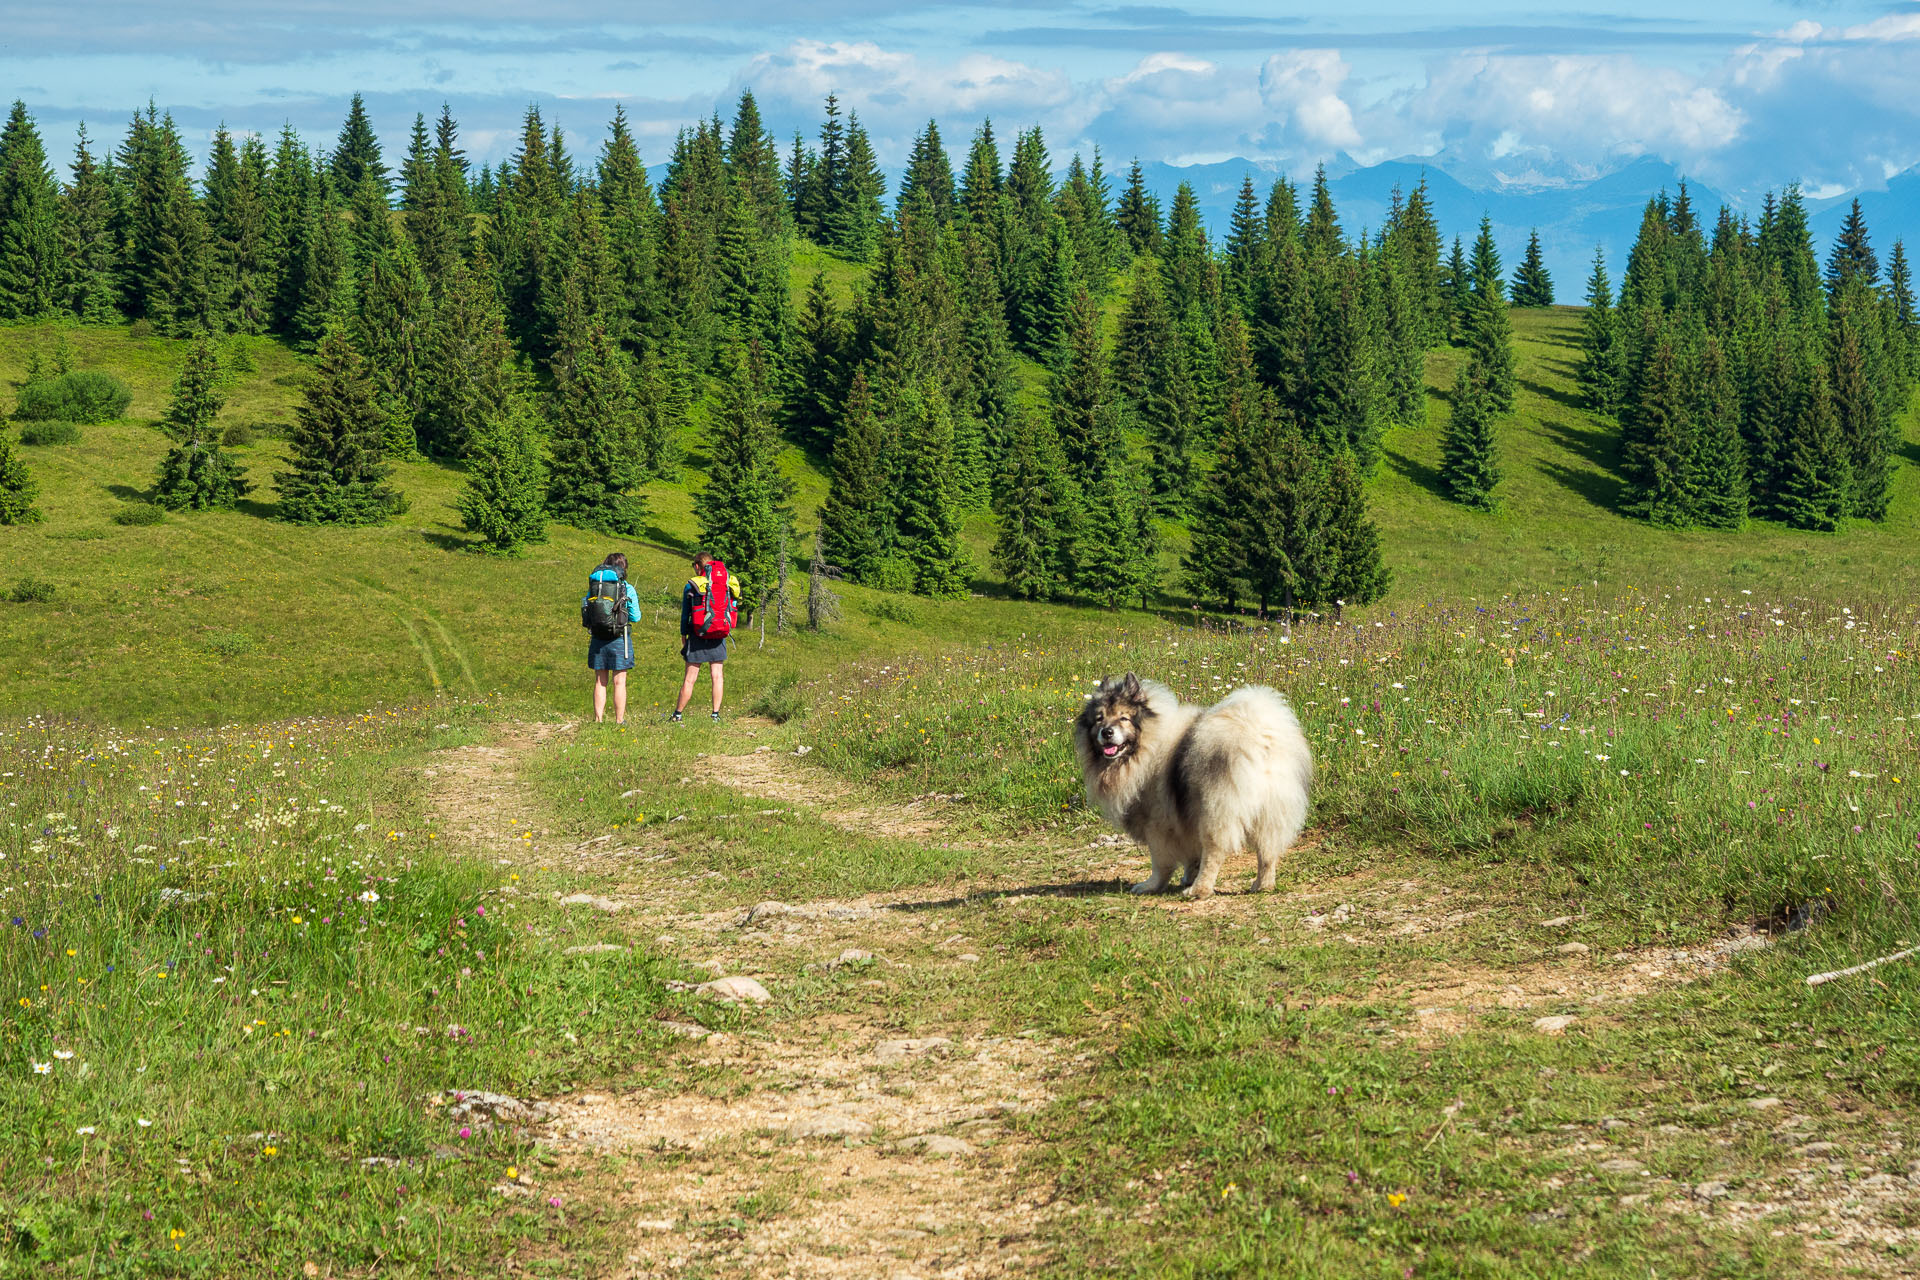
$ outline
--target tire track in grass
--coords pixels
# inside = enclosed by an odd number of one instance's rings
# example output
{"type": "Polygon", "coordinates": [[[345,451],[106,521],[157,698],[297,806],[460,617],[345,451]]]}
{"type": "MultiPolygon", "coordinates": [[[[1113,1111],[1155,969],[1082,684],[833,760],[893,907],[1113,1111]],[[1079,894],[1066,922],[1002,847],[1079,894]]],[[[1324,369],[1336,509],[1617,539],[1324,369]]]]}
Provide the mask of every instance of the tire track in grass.
{"type": "Polygon", "coordinates": [[[210,529],[196,529],[197,533],[225,541],[250,554],[273,558],[297,567],[302,573],[343,591],[373,598],[388,604],[395,619],[401,623],[424,666],[434,691],[440,692],[447,688],[433,656],[431,643],[416,630],[415,620],[433,629],[459,668],[471,694],[478,696],[478,684],[465,652],[437,616],[391,591],[356,578],[338,578],[314,569],[289,553],[276,550],[233,532],[210,529]]]}

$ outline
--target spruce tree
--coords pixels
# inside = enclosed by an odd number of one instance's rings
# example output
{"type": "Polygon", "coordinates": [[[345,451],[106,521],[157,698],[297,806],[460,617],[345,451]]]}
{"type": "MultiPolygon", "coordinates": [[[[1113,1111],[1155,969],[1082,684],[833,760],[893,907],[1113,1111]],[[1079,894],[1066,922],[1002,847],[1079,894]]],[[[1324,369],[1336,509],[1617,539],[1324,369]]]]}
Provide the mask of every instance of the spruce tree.
{"type": "Polygon", "coordinates": [[[1116,216],[1119,229],[1124,236],[1132,254],[1137,256],[1157,254],[1161,247],[1161,214],[1158,198],[1147,189],[1141,164],[1136,157],[1132,164],[1120,198],[1116,216]]]}
{"type": "Polygon", "coordinates": [[[1493,240],[1490,219],[1483,217],[1470,268],[1471,292],[1467,336],[1472,359],[1481,367],[1490,402],[1498,415],[1513,411],[1516,397],[1516,363],[1511,322],[1500,279],[1500,259],[1493,240]]]}
{"type": "Polygon", "coordinates": [[[1456,236],[1453,241],[1450,256],[1442,277],[1442,289],[1447,317],[1446,340],[1455,345],[1463,343],[1470,328],[1470,318],[1472,310],[1472,274],[1465,255],[1460,237],[1456,236]]]}
{"type": "Polygon", "coordinates": [[[60,224],[60,191],[35,125],[23,102],[15,100],[0,139],[0,320],[34,319],[54,313],[62,267],[60,224]]]}
{"type": "Polygon", "coordinates": [[[79,127],[71,180],[64,193],[61,214],[61,251],[65,264],[61,301],[65,309],[82,323],[103,323],[118,319],[117,248],[111,229],[113,194],[111,174],[95,161],[84,124],[79,127]]]}
{"type": "Polygon", "coordinates": [[[546,541],[546,493],[547,481],[540,430],[525,406],[516,402],[507,411],[486,420],[474,436],[468,455],[467,482],[456,504],[465,528],[482,538],[482,549],[499,554],[515,554],[527,545],[546,541]]]}
{"type": "Polygon", "coordinates": [[[1049,420],[1019,412],[1012,421],[993,504],[1000,525],[992,553],[993,567],[1004,577],[1009,591],[1019,598],[1049,600],[1065,591],[1070,583],[1075,532],[1079,522],[1081,498],[1070,477],[1065,457],[1049,420]]]}
{"type": "Polygon", "coordinates": [[[1512,292],[1512,305],[1520,307],[1544,307],[1553,305],[1553,288],[1550,274],[1544,264],[1538,231],[1534,229],[1531,233],[1523,261],[1514,278],[1512,292]]]}
{"type": "Polygon", "coordinates": [[[1495,412],[1480,369],[1471,361],[1462,370],[1453,389],[1451,414],[1443,437],[1441,479],[1451,500],[1477,510],[1490,510],[1495,506],[1494,490],[1501,478],[1494,424],[1495,412]]]}
{"type": "Polygon", "coordinates": [[[1251,471],[1242,491],[1241,526],[1247,538],[1245,557],[1247,587],[1265,617],[1278,605],[1290,615],[1297,605],[1317,605],[1331,599],[1333,552],[1326,539],[1326,468],[1296,426],[1271,418],[1255,438],[1251,471]]]}
{"type": "Polygon", "coordinates": [[[508,405],[512,354],[489,260],[482,254],[471,266],[457,261],[439,307],[434,311],[420,358],[418,423],[420,445],[428,454],[445,458],[464,455],[485,424],[504,418],[508,405]]]}
{"type": "Polygon", "coordinates": [[[855,372],[848,391],[841,428],[832,448],[832,468],[827,495],[819,514],[821,542],[828,560],[855,581],[872,585],[891,548],[891,520],[893,493],[888,429],[875,410],[872,391],[864,370],[855,372]]]}
{"type": "Polygon", "coordinates": [[[39,523],[44,517],[34,504],[38,493],[38,487],[24,461],[15,451],[13,433],[0,430],[0,526],[39,523]]]}
{"type": "Polygon", "coordinates": [[[1329,461],[1324,478],[1321,537],[1328,565],[1322,589],[1323,595],[1337,605],[1369,605],[1384,597],[1391,582],[1391,572],[1384,566],[1378,531],[1369,513],[1360,472],[1349,451],[1339,451],[1329,461]]]}
{"type": "Polygon", "coordinates": [[[1707,338],[1696,378],[1696,408],[1687,483],[1693,521],[1709,529],[1734,530],[1745,524],[1749,503],[1748,463],[1740,429],[1740,404],[1732,369],[1721,341],[1716,337],[1707,338]]]}
{"type": "Polygon", "coordinates": [[[1878,284],[1880,271],[1877,255],[1871,246],[1870,236],[1859,200],[1856,196],[1828,257],[1825,278],[1829,303],[1834,302],[1850,282],[1857,280],[1870,288],[1878,284]]]}
{"type": "Polygon", "coordinates": [[[677,477],[681,459],[681,439],[688,421],[689,400],[687,371],[677,349],[655,343],[641,356],[634,377],[637,416],[635,448],[644,476],[668,481],[677,477]]]}
{"type": "Polygon", "coordinates": [[[1364,473],[1371,473],[1381,457],[1381,439],[1385,426],[1375,340],[1362,267],[1353,256],[1322,260],[1313,268],[1311,315],[1308,326],[1302,424],[1314,444],[1328,453],[1341,447],[1351,450],[1364,473]]]}
{"type": "Polygon", "coordinates": [[[1261,479],[1276,427],[1272,397],[1256,376],[1245,328],[1230,311],[1223,326],[1221,352],[1223,405],[1212,468],[1198,490],[1190,532],[1190,548],[1182,564],[1187,585],[1202,599],[1230,611],[1251,589],[1261,479]]]}
{"type": "Polygon", "coordinates": [[[1849,510],[1851,481],[1847,442],[1842,435],[1834,413],[1827,367],[1823,361],[1811,360],[1800,378],[1787,438],[1778,498],[1778,510],[1787,523],[1797,528],[1819,531],[1835,531],[1849,510]]]}
{"type": "Polygon", "coordinates": [[[754,95],[749,88],[741,93],[726,144],[727,168],[735,186],[753,212],[760,235],[771,238],[779,238],[787,230],[787,215],[781,189],[780,162],[776,143],[764,126],[754,95]]]}
{"type": "Polygon", "coordinates": [[[1194,366],[1196,342],[1176,339],[1156,362],[1151,375],[1147,397],[1138,419],[1146,430],[1149,453],[1146,480],[1152,506],[1157,513],[1177,519],[1187,514],[1198,477],[1198,455],[1204,434],[1201,374],[1194,366]]]}
{"type": "Polygon", "coordinates": [[[1625,352],[1602,250],[1597,248],[1586,294],[1587,310],[1583,318],[1580,342],[1581,352],[1576,378],[1590,409],[1599,414],[1612,415],[1618,412],[1625,352]]]}
{"type": "Polygon", "coordinates": [[[381,149],[367,113],[362,95],[355,93],[330,158],[331,173],[338,189],[347,192],[355,191],[363,181],[372,181],[383,199],[391,188],[388,171],[381,158],[381,149]]]}
{"type": "Polygon", "coordinates": [[[913,215],[931,220],[935,225],[943,227],[955,217],[956,201],[954,178],[950,161],[942,143],[937,121],[930,119],[925,128],[915,139],[896,203],[896,216],[913,215]]]}
{"type": "Polygon", "coordinates": [[[601,218],[620,296],[615,330],[629,349],[637,349],[657,334],[661,319],[657,275],[659,213],[655,196],[622,108],[617,107],[599,162],[597,189],[601,203],[601,218]]]}
{"type": "Polygon", "coordinates": [[[390,472],[382,460],[384,420],[374,400],[364,363],[340,329],[329,331],[321,341],[303,403],[296,410],[296,423],[290,439],[289,470],[277,475],[279,518],[298,524],[368,525],[378,523],[406,509],[403,497],[383,483],[390,472]]]}
{"type": "Polygon", "coordinates": [[[1075,299],[1072,323],[1060,368],[1048,383],[1053,425],[1075,476],[1089,474],[1107,436],[1109,419],[1118,424],[1118,408],[1108,379],[1100,332],[1100,310],[1089,294],[1082,290],[1075,299]]]}
{"type": "Polygon", "coordinates": [[[1896,240],[1889,258],[1886,291],[1890,307],[1891,348],[1890,355],[1904,372],[1905,386],[1910,387],[1916,381],[1920,381],[1920,315],[1916,311],[1914,281],[1902,240],[1896,240]]]}
{"type": "Polygon", "coordinates": [[[743,599],[762,606],[781,576],[780,560],[791,528],[791,513],[786,505],[792,490],[778,467],[779,441],[770,418],[763,372],[756,352],[735,347],[728,352],[726,374],[710,430],[708,480],[696,499],[703,548],[725,561],[741,584],[743,599]]]}
{"type": "Polygon", "coordinates": [[[627,357],[614,342],[603,325],[589,316],[576,288],[570,292],[559,335],[559,348],[552,363],[553,385],[549,415],[551,430],[546,507],[554,519],[580,528],[630,537],[642,530],[647,511],[644,496],[634,491],[644,482],[636,446],[637,410],[627,357]]]}
{"type": "Polygon", "coordinates": [[[913,592],[936,599],[963,598],[968,592],[970,562],[959,537],[960,501],[956,491],[953,420],[944,395],[931,379],[903,395],[900,410],[906,421],[897,482],[895,532],[901,552],[912,566],[913,592]]]}
{"type": "Polygon", "coordinates": [[[1659,527],[1683,527],[1691,522],[1692,512],[1687,473],[1693,453],[1693,397],[1681,354],[1670,332],[1663,330],[1656,340],[1632,415],[1624,421],[1621,468],[1629,484],[1629,510],[1659,527]]]}
{"type": "Polygon", "coordinates": [[[1891,497],[1892,477],[1899,437],[1891,415],[1882,413],[1868,346],[1876,316],[1865,280],[1859,275],[1846,278],[1829,319],[1827,360],[1835,424],[1849,454],[1848,514],[1875,521],[1885,518],[1891,497]]]}
{"type": "Polygon", "coordinates": [[[1076,588],[1114,610],[1124,600],[1142,598],[1153,586],[1157,576],[1156,553],[1145,488],[1117,429],[1105,434],[1085,484],[1083,522],[1074,550],[1076,588]]]}
{"type": "Polygon", "coordinates": [[[211,344],[204,336],[193,345],[177,380],[161,426],[175,442],[159,466],[154,491],[154,503],[171,511],[229,509],[252,488],[231,456],[220,449],[213,424],[224,403],[221,370],[211,344]]]}
{"type": "Polygon", "coordinates": [[[413,457],[420,449],[421,423],[424,415],[422,370],[428,356],[433,318],[428,285],[410,243],[396,239],[367,262],[355,299],[357,307],[351,332],[356,350],[363,354],[385,424],[384,441],[389,457],[413,457]]]}

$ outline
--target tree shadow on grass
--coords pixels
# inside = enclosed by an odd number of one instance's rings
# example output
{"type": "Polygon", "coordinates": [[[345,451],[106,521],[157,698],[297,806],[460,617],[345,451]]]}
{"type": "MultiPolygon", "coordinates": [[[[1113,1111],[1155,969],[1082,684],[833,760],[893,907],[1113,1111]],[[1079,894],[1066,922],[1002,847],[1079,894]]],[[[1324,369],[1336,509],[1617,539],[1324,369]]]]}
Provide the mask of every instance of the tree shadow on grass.
{"type": "Polygon", "coordinates": [[[1576,468],[1548,461],[1538,463],[1540,473],[1597,507],[1613,514],[1623,514],[1622,505],[1625,495],[1625,486],[1615,475],[1576,468]]]}
{"type": "Polygon", "coordinates": [[[1451,500],[1438,468],[1431,467],[1407,454],[1389,448],[1384,451],[1390,465],[1399,474],[1442,500],[1451,500]]]}
{"type": "Polygon", "coordinates": [[[453,533],[422,530],[424,541],[442,550],[460,552],[475,550],[484,544],[482,539],[463,537],[453,533]]]}
{"type": "Polygon", "coordinates": [[[243,498],[236,501],[234,511],[261,519],[279,519],[279,505],[274,502],[265,502],[253,499],[243,498]]]}
{"type": "Polygon", "coordinates": [[[1558,386],[1552,386],[1539,380],[1523,378],[1519,380],[1519,385],[1533,394],[1572,410],[1584,412],[1585,406],[1583,400],[1577,393],[1558,386]]]}
{"type": "Polygon", "coordinates": [[[153,495],[152,489],[140,489],[124,484],[109,484],[104,487],[110,495],[123,501],[137,503],[151,503],[153,495]]]}

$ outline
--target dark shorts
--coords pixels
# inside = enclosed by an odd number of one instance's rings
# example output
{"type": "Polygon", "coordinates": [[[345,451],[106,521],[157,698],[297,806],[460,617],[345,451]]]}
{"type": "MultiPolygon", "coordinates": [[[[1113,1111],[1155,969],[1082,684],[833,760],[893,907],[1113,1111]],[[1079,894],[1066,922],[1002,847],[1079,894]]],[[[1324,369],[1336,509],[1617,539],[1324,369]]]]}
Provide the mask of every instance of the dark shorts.
{"type": "Polygon", "coordinates": [[[727,658],[726,638],[715,640],[701,640],[690,637],[685,640],[683,650],[685,662],[689,665],[724,663],[727,658]]]}
{"type": "Polygon", "coordinates": [[[588,655],[588,667],[593,670],[628,671],[635,665],[630,632],[625,632],[619,636],[607,639],[591,637],[588,655]]]}

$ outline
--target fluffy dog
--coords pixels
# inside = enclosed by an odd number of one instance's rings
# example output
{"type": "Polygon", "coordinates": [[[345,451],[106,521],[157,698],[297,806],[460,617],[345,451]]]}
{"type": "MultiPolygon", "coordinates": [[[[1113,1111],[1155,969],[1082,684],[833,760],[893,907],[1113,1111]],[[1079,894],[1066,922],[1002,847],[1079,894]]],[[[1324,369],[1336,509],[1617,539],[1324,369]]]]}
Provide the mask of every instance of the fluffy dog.
{"type": "Polygon", "coordinates": [[[1207,898],[1225,859],[1250,847],[1257,857],[1256,891],[1273,888],[1278,860],[1298,836],[1308,810],[1312,755],[1293,710],[1277,691],[1263,686],[1245,686],[1209,708],[1181,702],[1169,688],[1131,673],[1103,681],[1075,722],[1074,739],[1090,802],[1150,852],[1151,877],[1131,887],[1136,894],[1166,891],[1176,870],[1184,869],[1183,896],[1207,898]]]}

